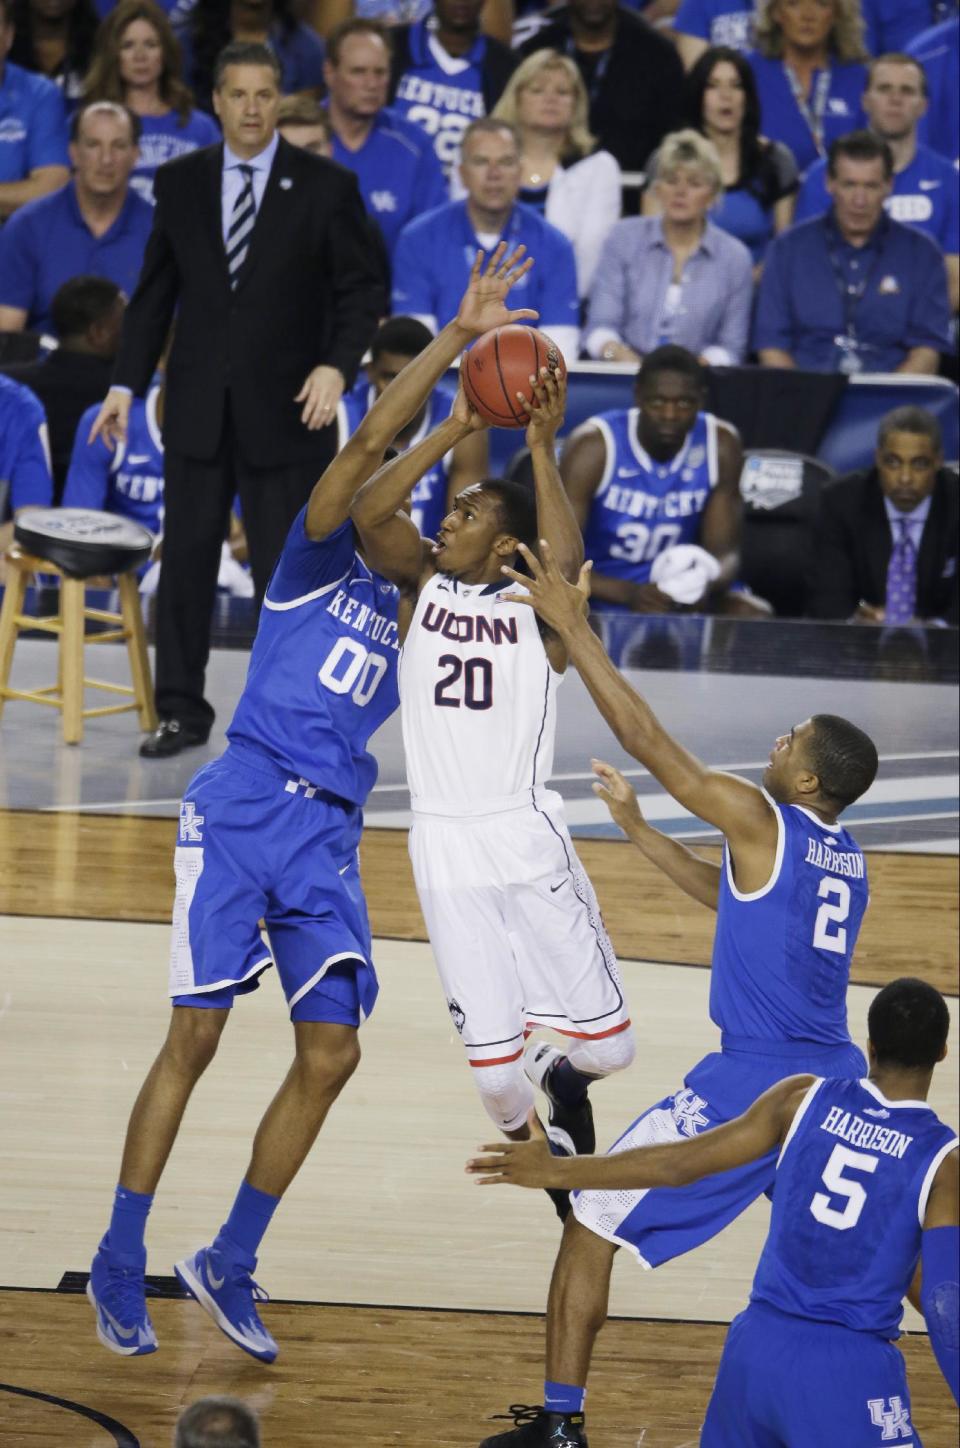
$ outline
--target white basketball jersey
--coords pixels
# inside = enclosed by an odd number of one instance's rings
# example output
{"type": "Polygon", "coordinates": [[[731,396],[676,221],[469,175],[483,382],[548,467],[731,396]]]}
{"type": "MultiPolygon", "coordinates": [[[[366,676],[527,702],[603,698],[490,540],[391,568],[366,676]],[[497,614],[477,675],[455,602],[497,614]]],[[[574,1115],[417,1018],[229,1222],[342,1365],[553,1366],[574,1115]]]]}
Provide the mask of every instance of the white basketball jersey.
{"type": "Polygon", "coordinates": [[[401,654],[399,676],[403,733],[412,806],[415,812],[445,814],[482,814],[513,807],[533,797],[533,791],[546,783],[553,769],[556,689],[562,677],[550,666],[532,608],[505,600],[504,594],[519,591],[513,583],[468,585],[438,573],[423,587],[401,654]]]}

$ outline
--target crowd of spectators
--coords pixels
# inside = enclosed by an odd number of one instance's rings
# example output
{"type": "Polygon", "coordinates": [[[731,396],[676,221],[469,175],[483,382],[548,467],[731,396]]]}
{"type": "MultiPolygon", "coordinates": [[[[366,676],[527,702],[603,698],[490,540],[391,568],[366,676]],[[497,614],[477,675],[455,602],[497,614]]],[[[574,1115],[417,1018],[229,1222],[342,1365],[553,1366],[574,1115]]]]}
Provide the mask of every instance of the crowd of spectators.
{"type": "MultiPolygon", "coordinates": [[[[347,397],[353,427],[379,384],[378,361],[409,354],[453,315],[476,250],[523,242],[538,263],[510,295],[509,305],[534,309],[569,361],[637,363],[671,348],[708,366],[751,365],[829,373],[890,372],[955,375],[956,315],[960,297],[960,131],[957,6],[946,0],[574,0],[548,8],[532,0],[4,0],[0,0],[0,365],[10,379],[0,392],[0,522],[24,502],[105,498],[105,505],[162,519],[161,379],[134,412],[147,474],[92,453],[86,437],[110,381],[126,303],[134,295],[154,221],[156,172],[222,140],[217,58],[227,44],[264,44],[275,59],[282,96],[276,124],[285,141],[354,172],[366,213],[370,264],[378,267],[396,326],[347,397]],[[36,357],[12,347],[16,332],[43,338],[36,357]],[[45,454],[48,484],[38,482],[38,456],[45,454]]],[[[599,431],[577,442],[571,479],[585,521],[603,473],[599,431]]],[[[326,402],[325,423],[352,379],[341,376],[326,402]]],[[[721,430],[725,496],[733,463],[721,430]]],[[[722,562],[710,596],[730,593],[722,562]]]]}

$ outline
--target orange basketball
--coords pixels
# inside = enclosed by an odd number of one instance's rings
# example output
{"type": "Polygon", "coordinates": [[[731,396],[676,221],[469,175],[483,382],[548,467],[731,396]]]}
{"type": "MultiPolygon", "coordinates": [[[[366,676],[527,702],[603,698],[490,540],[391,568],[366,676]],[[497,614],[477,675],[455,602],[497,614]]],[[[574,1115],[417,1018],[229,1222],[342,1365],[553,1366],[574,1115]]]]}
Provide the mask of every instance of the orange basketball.
{"type": "Polygon", "coordinates": [[[532,403],[534,399],[529,378],[538,375],[540,367],[555,368],[562,377],[566,375],[565,360],[556,344],[544,333],[525,325],[506,325],[483,335],[466,354],[462,375],[467,399],[480,415],[493,426],[513,429],[525,427],[529,419],[517,398],[518,391],[532,403]]]}

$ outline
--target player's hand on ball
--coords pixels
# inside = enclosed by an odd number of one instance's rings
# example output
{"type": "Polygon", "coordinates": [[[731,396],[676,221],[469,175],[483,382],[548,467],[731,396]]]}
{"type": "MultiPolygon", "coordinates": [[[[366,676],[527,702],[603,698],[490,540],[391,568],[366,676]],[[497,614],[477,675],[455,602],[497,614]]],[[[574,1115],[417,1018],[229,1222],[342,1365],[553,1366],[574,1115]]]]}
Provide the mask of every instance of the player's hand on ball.
{"type": "Polygon", "coordinates": [[[558,370],[541,367],[538,377],[532,375],[529,379],[534,398],[532,403],[521,393],[517,393],[518,402],[529,417],[525,441],[531,449],[539,445],[553,446],[557,432],[564,419],[566,404],[567,380],[558,370]]]}
{"type": "Polygon", "coordinates": [[[523,544],[518,544],[519,550],[530,571],[529,577],[503,566],[501,573],[526,587],[529,593],[522,595],[506,595],[506,600],[530,605],[549,627],[561,635],[587,615],[590,591],[589,583],[592,562],[588,561],[583,564],[576,584],[568,583],[558,567],[548,543],[540,539],[540,560],[523,544]]]}
{"type": "Polygon", "coordinates": [[[488,428],[489,424],[476,410],[469,401],[464,390],[461,365],[461,376],[456,397],[451,412],[451,417],[463,426],[471,431],[478,431],[488,428]]]}
{"type": "Polygon", "coordinates": [[[511,1184],[530,1188],[563,1187],[561,1159],[552,1155],[544,1129],[532,1108],[527,1119],[531,1129],[531,1138],[526,1141],[511,1141],[485,1145],[480,1148],[486,1155],[467,1161],[466,1172],[479,1177],[477,1185],[511,1184]]]}
{"type": "Polygon", "coordinates": [[[593,791],[607,806],[613,820],[627,835],[645,823],[635,792],[622,773],[612,766],[597,759],[591,759],[592,768],[598,779],[593,785],[593,791]]]}
{"type": "Polygon", "coordinates": [[[509,291],[535,265],[532,256],[524,260],[525,246],[519,246],[507,257],[507,243],[501,241],[487,262],[483,251],[477,252],[467,289],[461,301],[456,320],[459,326],[478,336],[497,327],[537,319],[540,313],[530,309],[509,310],[504,302],[509,291]]]}

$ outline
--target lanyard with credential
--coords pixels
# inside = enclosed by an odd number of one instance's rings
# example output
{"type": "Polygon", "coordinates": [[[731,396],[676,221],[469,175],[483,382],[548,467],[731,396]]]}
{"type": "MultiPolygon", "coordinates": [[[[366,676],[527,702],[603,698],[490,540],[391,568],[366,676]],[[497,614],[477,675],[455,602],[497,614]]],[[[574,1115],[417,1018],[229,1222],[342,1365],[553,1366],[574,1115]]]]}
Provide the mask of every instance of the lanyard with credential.
{"type": "Polygon", "coordinates": [[[888,227],[886,216],[882,217],[873,239],[876,249],[869,269],[856,283],[852,283],[842,263],[840,250],[842,239],[832,216],[826,220],[827,243],[829,259],[843,307],[844,325],[843,339],[835,339],[836,345],[852,354],[856,353],[858,345],[856,318],[858,307],[883,260],[884,246],[888,227]]]}
{"type": "Polygon", "coordinates": [[[810,131],[819,156],[825,156],[824,133],[824,119],[832,78],[830,68],[826,67],[819,72],[814,88],[812,109],[808,103],[802,86],[791,66],[784,62],[784,67],[795,102],[810,131]]]}

